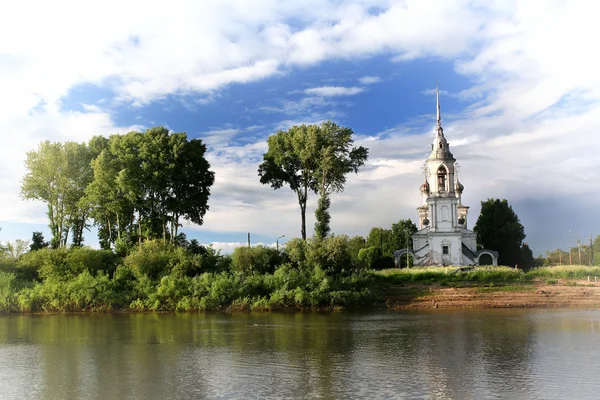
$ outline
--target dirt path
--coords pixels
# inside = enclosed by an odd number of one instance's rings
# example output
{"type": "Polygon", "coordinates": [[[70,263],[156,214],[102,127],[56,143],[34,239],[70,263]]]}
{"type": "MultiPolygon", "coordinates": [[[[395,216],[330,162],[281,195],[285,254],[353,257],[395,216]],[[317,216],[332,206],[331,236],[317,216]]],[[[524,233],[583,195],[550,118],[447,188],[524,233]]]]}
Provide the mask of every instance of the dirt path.
{"type": "Polygon", "coordinates": [[[437,285],[426,286],[422,285],[404,286],[397,286],[393,285],[385,289],[383,297],[386,307],[399,309],[422,308],[583,308],[587,309],[600,308],[600,283],[589,283],[585,281],[560,281],[556,284],[546,284],[546,282],[520,283],[507,283],[502,286],[486,287],[479,286],[467,287],[445,287],[437,285]]]}

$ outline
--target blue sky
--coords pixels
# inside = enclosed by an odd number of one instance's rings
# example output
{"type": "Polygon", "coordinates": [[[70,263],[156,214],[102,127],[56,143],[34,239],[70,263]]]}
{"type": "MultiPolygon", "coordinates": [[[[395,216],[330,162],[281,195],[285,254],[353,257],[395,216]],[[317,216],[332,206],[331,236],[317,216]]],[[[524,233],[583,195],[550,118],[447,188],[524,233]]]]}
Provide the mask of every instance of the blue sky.
{"type": "MultiPolygon", "coordinates": [[[[161,125],[206,141],[216,180],[204,226],[185,226],[186,235],[228,251],[244,242],[249,231],[253,242],[272,244],[279,235],[300,236],[299,213],[293,192],[286,188],[275,191],[259,184],[257,169],[269,135],[298,123],[315,123],[329,119],[354,130],[358,144],[370,148],[370,159],[363,171],[349,179],[345,192],[332,196],[333,232],[366,235],[372,226],[388,227],[400,219],[415,218],[420,201],[421,167],[430,149],[435,121],[435,81],[440,80],[443,126],[454,155],[461,166],[460,178],[465,187],[463,202],[470,206],[469,223],[471,229],[478,217],[480,201],[493,197],[508,199],[523,222],[529,242],[536,254],[554,248],[575,245],[576,235],[598,234],[600,187],[594,179],[600,163],[596,153],[600,140],[594,128],[600,125],[600,78],[596,71],[600,63],[590,46],[598,33],[590,3],[561,1],[531,2],[445,1],[270,1],[173,2],[167,9],[159,2],[105,2],[92,13],[76,1],[60,9],[41,2],[11,4],[11,21],[0,28],[0,35],[14,39],[0,43],[0,108],[0,129],[4,144],[0,151],[0,240],[27,239],[35,229],[47,232],[44,204],[20,200],[18,193],[25,155],[41,141],[88,140],[92,135],[120,133],[161,125]]],[[[314,198],[309,200],[308,231],[312,233],[314,198]]],[[[86,243],[95,245],[94,230],[86,236],[86,243]]]]}

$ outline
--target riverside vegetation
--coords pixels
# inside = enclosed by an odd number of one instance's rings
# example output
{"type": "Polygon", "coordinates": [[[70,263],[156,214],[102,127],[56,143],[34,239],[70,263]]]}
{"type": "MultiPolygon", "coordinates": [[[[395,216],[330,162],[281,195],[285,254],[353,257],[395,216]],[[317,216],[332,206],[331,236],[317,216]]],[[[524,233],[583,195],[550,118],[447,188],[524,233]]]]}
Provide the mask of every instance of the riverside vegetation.
{"type": "Polygon", "coordinates": [[[283,252],[263,246],[237,248],[231,255],[224,255],[209,247],[194,245],[177,246],[166,241],[152,240],[132,247],[127,254],[120,255],[108,250],[98,250],[82,247],[52,249],[46,248],[26,253],[15,260],[4,257],[0,264],[0,312],[68,312],[153,311],[284,310],[376,307],[383,303],[386,290],[393,286],[437,285],[459,287],[463,284],[489,287],[495,284],[516,290],[537,279],[552,283],[559,279],[585,279],[589,276],[600,276],[600,267],[573,266],[535,268],[527,272],[509,267],[478,267],[466,273],[456,273],[456,267],[437,267],[377,270],[370,268],[365,257],[359,257],[347,236],[340,235],[321,240],[291,239],[283,252]]]}

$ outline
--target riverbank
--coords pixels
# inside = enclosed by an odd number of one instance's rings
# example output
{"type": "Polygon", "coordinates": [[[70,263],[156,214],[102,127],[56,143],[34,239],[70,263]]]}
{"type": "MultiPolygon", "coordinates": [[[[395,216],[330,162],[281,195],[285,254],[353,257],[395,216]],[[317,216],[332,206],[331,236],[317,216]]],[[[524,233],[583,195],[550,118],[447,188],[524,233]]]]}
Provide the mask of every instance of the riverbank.
{"type": "Polygon", "coordinates": [[[428,284],[389,285],[380,288],[379,304],[388,309],[426,309],[449,308],[559,308],[592,309],[600,308],[600,282],[573,279],[551,280],[538,279],[528,282],[509,282],[484,284],[458,283],[452,285],[428,284]]]}

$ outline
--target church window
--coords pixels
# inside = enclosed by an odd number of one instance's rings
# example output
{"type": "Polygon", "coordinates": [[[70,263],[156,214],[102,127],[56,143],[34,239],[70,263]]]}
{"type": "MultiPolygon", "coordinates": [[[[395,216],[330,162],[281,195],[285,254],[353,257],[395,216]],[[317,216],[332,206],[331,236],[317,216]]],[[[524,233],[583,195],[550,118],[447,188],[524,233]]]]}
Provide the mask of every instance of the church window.
{"type": "Polygon", "coordinates": [[[441,148],[443,147],[443,146],[441,142],[439,144],[440,149],[441,148]]]}
{"type": "Polygon", "coordinates": [[[442,246],[442,253],[445,255],[449,254],[449,246],[442,246]]]}
{"type": "Polygon", "coordinates": [[[441,166],[438,170],[438,190],[441,191],[446,191],[446,170],[442,167],[441,166]]]}

